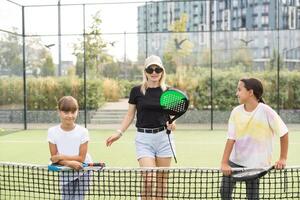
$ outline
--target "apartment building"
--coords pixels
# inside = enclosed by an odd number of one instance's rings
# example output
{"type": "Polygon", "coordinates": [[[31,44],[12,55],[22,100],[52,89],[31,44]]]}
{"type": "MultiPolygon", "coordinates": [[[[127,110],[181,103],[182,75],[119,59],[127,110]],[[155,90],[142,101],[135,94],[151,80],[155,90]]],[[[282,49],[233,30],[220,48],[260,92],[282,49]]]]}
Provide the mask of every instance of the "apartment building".
{"type": "Polygon", "coordinates": [[[188,38],[193,44],[193,52],[196,56],[204,50],[211,47],[215,51],[220,53],[221,58],[225,60],[238,48],[245,47],[251,51],[253,59],[257,63],[263,63],[268,61],[274,51],[278,51],[286,62],[299,63],[300,57],[300,0],[207,0],[187,1],[166,1],[148,2],[138,8],[138,32],[140,33],[138,39],[139,57],[143,59],[146,55],[155,54],[162,56],[164,53],[166,44],[172,34],[171,25],[185,13],[188,17],[186,28],[186,33],[188,38]]]}

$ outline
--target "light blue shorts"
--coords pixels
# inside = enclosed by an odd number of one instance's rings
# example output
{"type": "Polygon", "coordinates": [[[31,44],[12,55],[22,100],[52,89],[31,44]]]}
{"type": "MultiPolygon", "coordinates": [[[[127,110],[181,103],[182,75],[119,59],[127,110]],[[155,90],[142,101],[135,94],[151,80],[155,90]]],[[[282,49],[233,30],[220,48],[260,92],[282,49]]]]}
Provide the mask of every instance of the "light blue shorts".
{"type": "MultiPolygon", "coordinates": [[[[161,157],[165,158],[168,157],[173,157],[172,151],[170,145],[166,131],[166,130],[161,131],[155,134],[138,132],[137,131],[135,139],[136,151],[137,160],[144,157],[148,157],[152,158],[161,157]]],[[[171,132],[170,137],[171,143],[175,154],[176,156],[175,149],[174,140],[174,136],[171,132]]]]}

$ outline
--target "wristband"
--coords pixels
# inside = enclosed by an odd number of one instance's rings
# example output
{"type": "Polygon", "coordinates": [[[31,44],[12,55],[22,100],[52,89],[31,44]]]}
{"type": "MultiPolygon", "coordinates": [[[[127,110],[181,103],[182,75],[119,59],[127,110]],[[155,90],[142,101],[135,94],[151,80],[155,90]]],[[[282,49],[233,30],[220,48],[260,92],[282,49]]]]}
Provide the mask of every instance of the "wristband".
{"type": "Polygon", "coordinates": [[[123,136],[123,132],[119,129],[117,131],[119,134],[121,138],[123,136]]]}

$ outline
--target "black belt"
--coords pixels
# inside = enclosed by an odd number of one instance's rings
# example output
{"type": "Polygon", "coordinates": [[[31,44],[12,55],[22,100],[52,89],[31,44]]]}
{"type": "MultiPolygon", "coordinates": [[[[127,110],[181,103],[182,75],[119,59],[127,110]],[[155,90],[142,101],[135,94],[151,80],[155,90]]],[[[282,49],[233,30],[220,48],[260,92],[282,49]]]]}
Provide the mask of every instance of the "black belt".
{"type": "Polygon", "coordinates": [[[164,127],[152,128],[137,128],[138,133],[139,132],[146,133],[150,133],[154,134],[162,131],[166,129],[166,127],[162,126],[164,127]]]}

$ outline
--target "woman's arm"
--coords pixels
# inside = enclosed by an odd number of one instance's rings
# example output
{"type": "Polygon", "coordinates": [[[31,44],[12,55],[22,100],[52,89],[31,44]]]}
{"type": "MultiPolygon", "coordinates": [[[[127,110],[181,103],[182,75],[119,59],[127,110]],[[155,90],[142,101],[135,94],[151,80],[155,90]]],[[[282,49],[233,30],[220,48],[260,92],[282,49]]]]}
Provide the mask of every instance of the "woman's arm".
{"type": "Polygon", "coordinates": [[[287,133],[281,137],[280,138],[280,156],[279,160],[275,163],[275,168],[277,169],[281,169],[285,168],[286,164],[288,149],[288,133],[287,133]]]}
{"type": "Polygon", "coordinates": [[[221,171],[222,171],[224,175],[229,176],[231,173],[231,166],[230,168],[228,161],[229,163],[229,158],[233,148],[235,141],[235,140],[228,139],[226,143],[222,159],[221,164],[221,171]]]}
{"type": "Polygon", "coordinates": [[[134,104],[129,104],[129,107],[127,113],[124,118],[121,124],[121,126],[119,130],[118,128],[118,133],[116,133],[111,136],[106,140],[106,145],[108,146],[112,146],[110,145],[121,137],[123,132],[125,132],[130,125],[133,121],[135,116],[136,110],[136,105],[134,104]]]}

